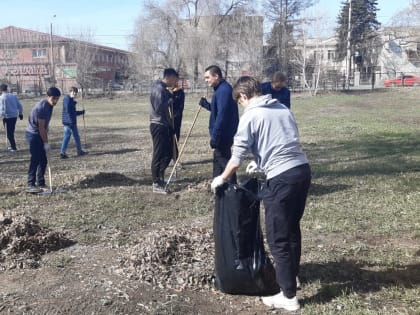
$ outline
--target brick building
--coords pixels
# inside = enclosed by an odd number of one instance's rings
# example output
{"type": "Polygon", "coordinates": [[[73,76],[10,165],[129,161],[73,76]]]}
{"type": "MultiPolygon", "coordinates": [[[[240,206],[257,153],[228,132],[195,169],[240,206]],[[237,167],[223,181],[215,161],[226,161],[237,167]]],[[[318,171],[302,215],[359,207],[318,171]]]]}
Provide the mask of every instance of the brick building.
{"type": "Polygon", "coordinates": [[[86,88],[105,88],[111,83],[120,82],[126,74],[129,61],[129,52],[113,48],[45,33],[10,26],[0,29],[0,81],[8,83],[12,89],[19,93],[26,92],[44,92],[50,86],[54,84],[66,93],[71,85],[86,88]]]}

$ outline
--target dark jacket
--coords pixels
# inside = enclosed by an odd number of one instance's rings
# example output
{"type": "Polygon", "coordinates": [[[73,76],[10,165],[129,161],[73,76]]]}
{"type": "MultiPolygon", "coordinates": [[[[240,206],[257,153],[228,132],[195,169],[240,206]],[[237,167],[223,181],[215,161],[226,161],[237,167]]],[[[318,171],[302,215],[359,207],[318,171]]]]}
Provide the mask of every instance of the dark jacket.
{"type": "Polygon", "coordinates": [[[291,105],[290,96],[290,90],[286,87],[281,88],[280,90],[276,90],[272,89],[271,82],[265,82],[261,84],[262,95],[264,95],[271,94],[273,99],[277,99],[277,100],[288,108],[290,109],[291,105]]]}
{"type": "Polygon", "coordinates": [[[171,129],[172,125],[169,113],[169,108],[170,104],[173,100],[170,93],[167,89],[167,85],[162,81],[158,80],[153,82],[151,90],[150,101],[149,116],[150,114],[150,123],[164,125],[171,129]]]}
{"type": "Polygon", "coordinates": [[[232,96],[232,88],[230,84],[223,79],[214,89],[214,94],[212,98],[211,103],[204,107],[210,111],[209,126],[209,130],[212,147],[219,149],[230,147],[233,143],[233,138],[237,130],[239,119],[238,107],[232,96]]]}
{"type": "Polygon", "coordinates": [[[63,99],[63,100],[62,121],[63,125],[72,126],[77,124],[77,115],[81,115],[85,112],[81,111],[76,111],[76,106],[77,102],[72,98],[68,95],[66,95],[63,99]]]}
{"type": "Polygon", "coordinates": [[[184,108],[185,100],[185,94],[183,90],[181,89],[176,91],[172,93],[173,101],[173,105],[174,117],[182,117],[184,108]]]}

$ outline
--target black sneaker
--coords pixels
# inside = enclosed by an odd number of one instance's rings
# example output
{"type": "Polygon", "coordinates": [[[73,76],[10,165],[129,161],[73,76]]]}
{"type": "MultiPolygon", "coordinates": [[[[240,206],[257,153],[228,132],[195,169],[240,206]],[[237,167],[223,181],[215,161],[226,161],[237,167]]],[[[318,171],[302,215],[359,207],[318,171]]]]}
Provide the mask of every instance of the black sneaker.
{"type": "Polygon", "coordinates": [[[160,185],[157,183],[153,183],[152,188],[153,193],[163,194],[167,194],[168,193],[166,189],[165,190],[165,186],[161,185],[160,185]]]}
{"type": "Polygon", "coordinates": [[[60,153],[60,158],[62,159],[66,159],[69,157],[64,153],[60,153]]]}
{"type": "Polygon", "coordinates": [[[83,156],[89,153],[87,152],[82,150],[78,152],[77,155],[79,156],[83,156]]]}

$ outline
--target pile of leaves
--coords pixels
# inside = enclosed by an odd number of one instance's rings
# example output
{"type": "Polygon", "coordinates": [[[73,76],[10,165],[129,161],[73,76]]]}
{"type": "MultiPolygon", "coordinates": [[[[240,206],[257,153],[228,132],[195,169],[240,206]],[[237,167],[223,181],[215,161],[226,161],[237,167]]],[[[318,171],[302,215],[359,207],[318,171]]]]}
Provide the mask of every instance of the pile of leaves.
{"type": "Polygon", "coordinates": [[[141,242],[128,250],[127,256],[121,260],[123,266],[131,278],[137,279],[162,289],[167,288],[182,290],[187,288],[192,290],[209,289],[213,288],[214,284],[214,248],[213,233],[209,229],[193,227],[192,226],[180,228],[168,227],[158,230],[152,231],[145,235],[141,242]]]}
{"type": "Polygon", "coordinates": [[[40,266],[40,262],[42,257],[45,253],[58,250],[75,244],[75,241],[71,240],[63,233],[53,231],[43,228],[38,221],[23,215],[15,216],[0,216],[0,271],[4,270],[17,268],[21,269],[26,268],[36,268],[40,266]]]}

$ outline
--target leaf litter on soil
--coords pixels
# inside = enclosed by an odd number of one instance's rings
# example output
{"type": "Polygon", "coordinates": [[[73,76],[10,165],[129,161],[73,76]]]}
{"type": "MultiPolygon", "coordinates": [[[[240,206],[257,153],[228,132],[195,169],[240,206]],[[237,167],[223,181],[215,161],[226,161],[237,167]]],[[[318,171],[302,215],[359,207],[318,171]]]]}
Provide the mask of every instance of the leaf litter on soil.
{"type": "Polygon", "coordinates": [[[68,238],[65,233],[50,230],[42,227],[38,221],[30,217],[22,215],[14,216],[0,216],[0,271],[11,269],[37,268],[40,267],[42,255],[54,251],[70,246],[76,243],[76,242],[68,238]]]}
{"type": "Polygon", "coordinates": [[[123,271],[132,278],[137,279],[158,288],[181,290],[187,289],[198,290],[206,290],[214,288],[214,250],[213,233],[210,229],[203,227],[193,227],[189,226],[179,227],[169,227],[157,229],[146,234],[140,243],[128,249],[126,255],[120,260],[123,271]]]}

